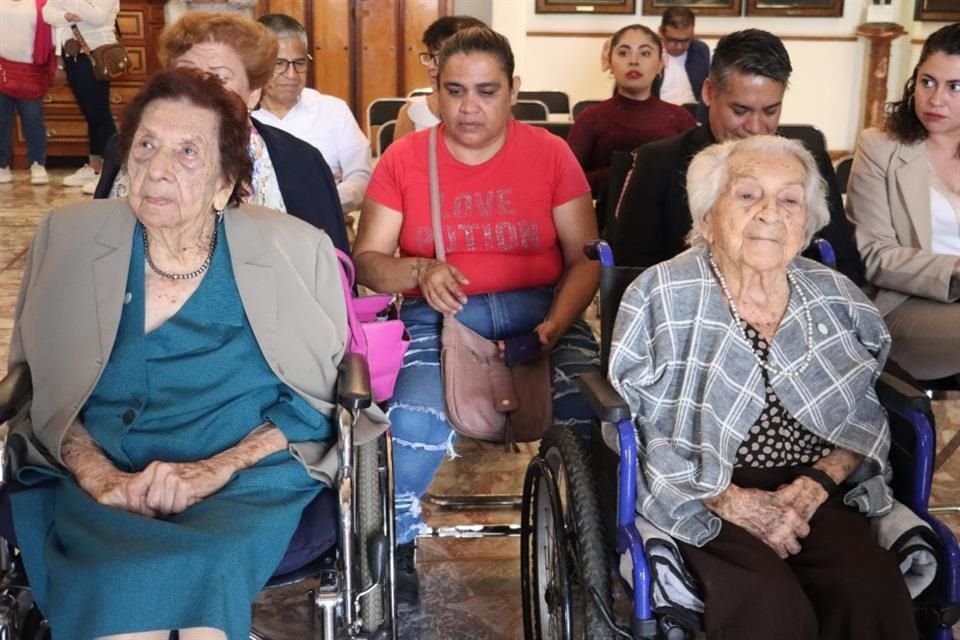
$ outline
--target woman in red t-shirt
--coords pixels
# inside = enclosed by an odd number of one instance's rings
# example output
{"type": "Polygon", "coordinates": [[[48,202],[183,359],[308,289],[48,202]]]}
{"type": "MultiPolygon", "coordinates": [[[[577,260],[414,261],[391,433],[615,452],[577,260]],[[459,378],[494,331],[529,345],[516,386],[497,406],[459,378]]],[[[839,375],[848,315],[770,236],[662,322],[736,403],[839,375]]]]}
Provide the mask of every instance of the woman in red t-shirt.
{"type": "Polygon", "coordinates": [[[429,193],[428,150],[429,130],[413,133],[395,142],[377,165],[367,191],[354,253],[359,282],[376,291],[407,294],[401,313],[413,340],[388,407],[394,437],[398,551],[398,590],[402,601],[416,603],[418,586],[414,563],[414,538],[422,526],[419,501],[453,443],[455,436],[446,419],[440,368],[440,333],[444,313],[451,313],[472,330],[492,340],[533,332],[551,356],[555,422],[587,430],[592,415],[577,391],[574,378],[587,370],[599,371],[597,344],[581,316],[598,287],[599,268],[581,253],[584,243],[598,236],[587,180],[563,139],[511,119],[511,109],[520,88],[509,43],[504,37],[486,28],[470,28],[450,37],[439,54],[439,105],[443,123],[439,126],[437,148],[442,230],[448,261],[435,261],[429,193]]]}

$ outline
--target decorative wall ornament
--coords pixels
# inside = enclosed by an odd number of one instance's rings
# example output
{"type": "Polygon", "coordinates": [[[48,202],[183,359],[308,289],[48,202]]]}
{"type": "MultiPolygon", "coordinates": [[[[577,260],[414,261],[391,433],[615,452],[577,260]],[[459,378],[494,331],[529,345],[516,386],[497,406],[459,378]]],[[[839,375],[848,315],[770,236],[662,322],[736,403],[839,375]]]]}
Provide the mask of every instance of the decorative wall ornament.
{"type": "Polygon", "coordinates": [[[838,17],[843,16],[844,0],[747,0],[746,14],[754,16],[788,16],[811,17],[838,17]]]}
{"type": "Polygon", "coordinates": [[[737,16],[741,15],[742,0],[643,0],[642,11],[644,15],[660,15],[667,9],[671,7],[683,7],[691,9],[696,15],[725,16],[737,16]]]}
{"type": "Polygon", "coordinates": [[[587,13],[634,14],[636,10],[636,0],[536,0],[535,13],[573,13],[582,14],[587,13]]]}
{"type": "Polygon", "coordinates": [[[960,21],[960,0],[916,0],[915,11],[914,17],[916,20],[939,21],[960,21]]]}

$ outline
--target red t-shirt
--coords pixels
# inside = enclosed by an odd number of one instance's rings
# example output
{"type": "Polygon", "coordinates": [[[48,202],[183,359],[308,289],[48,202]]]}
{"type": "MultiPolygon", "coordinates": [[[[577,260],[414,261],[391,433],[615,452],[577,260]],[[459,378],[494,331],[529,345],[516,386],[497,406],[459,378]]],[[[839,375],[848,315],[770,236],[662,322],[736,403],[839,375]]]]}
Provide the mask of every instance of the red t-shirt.
{"type": "MultiPolygon", "coordinates": [[[[443,124],[438,132],[438,165],[442,229],[448,262],[458,268],[471,283],[464,288],[466,294],[485,293],[552,285],[558,281],[563,271],[563,260],[552,215],[553,208],[588,193],[590,189],[582,170],[564,140],[544,130],[511,120],[505,144],[493,158],[479,165],[464,165],[451,155],[443,141],[443,124]]],[[[428,162],[429,129],[404,136],[393,143],[377,164],[365,195],[373,200],[402,214],[403,218],[399,241],[402,256],[431,258],[435,256],[430,207],[428,162]]]]}

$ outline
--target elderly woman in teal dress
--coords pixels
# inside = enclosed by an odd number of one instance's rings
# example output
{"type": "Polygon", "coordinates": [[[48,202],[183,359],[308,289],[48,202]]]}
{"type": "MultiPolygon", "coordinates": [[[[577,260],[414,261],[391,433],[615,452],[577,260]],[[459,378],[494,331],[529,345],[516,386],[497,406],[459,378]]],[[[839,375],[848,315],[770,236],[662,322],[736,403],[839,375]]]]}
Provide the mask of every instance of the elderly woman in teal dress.
{"type": "Polygon", "coordinates": [[[184,640],[247,637],[252,601],[278,565],[303,511],[329,481],[334,385],[347,334],[344,301],[335,254],[327,235],[298,219],[256,207],[236,207],[251,177],[246,107],[214,77],[183,69],[156,74],[128,110],[121,143],[130,179],[129,199],[83,203],[45,217],[32,245],[18,303],[9,365],[29,364],[34,388],[31,410],[14,425],[13,440],[21,454],[17,477],[31,488],[12,494],[14,523],[35,598],[51,623],[54,640],[99,638],[166,639],[175,628],[184,640]]]}

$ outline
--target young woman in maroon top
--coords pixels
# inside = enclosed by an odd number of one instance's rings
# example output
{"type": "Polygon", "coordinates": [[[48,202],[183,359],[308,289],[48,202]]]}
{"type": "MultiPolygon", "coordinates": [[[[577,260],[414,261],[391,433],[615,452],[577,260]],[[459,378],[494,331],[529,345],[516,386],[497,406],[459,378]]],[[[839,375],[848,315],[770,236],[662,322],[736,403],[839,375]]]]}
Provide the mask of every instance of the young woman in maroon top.
{"type": "Polygon", "coordinates": [[[607,176],[613,153],[617,151],[631,151],[642,144],[680,134],[696,126],[695,120],[684,108],[662,101],[651,93],[654,80],[664,70],[665,58],[660,40],[656,33],[643,25],[634,24],[622,28],[612,36],[609,52],[610,67],[616,82],[614,97],[587,109],[578,116],[568,136],[568,142],[586,174],[595,198],[601,198],[606,194],[607,176]]]}

